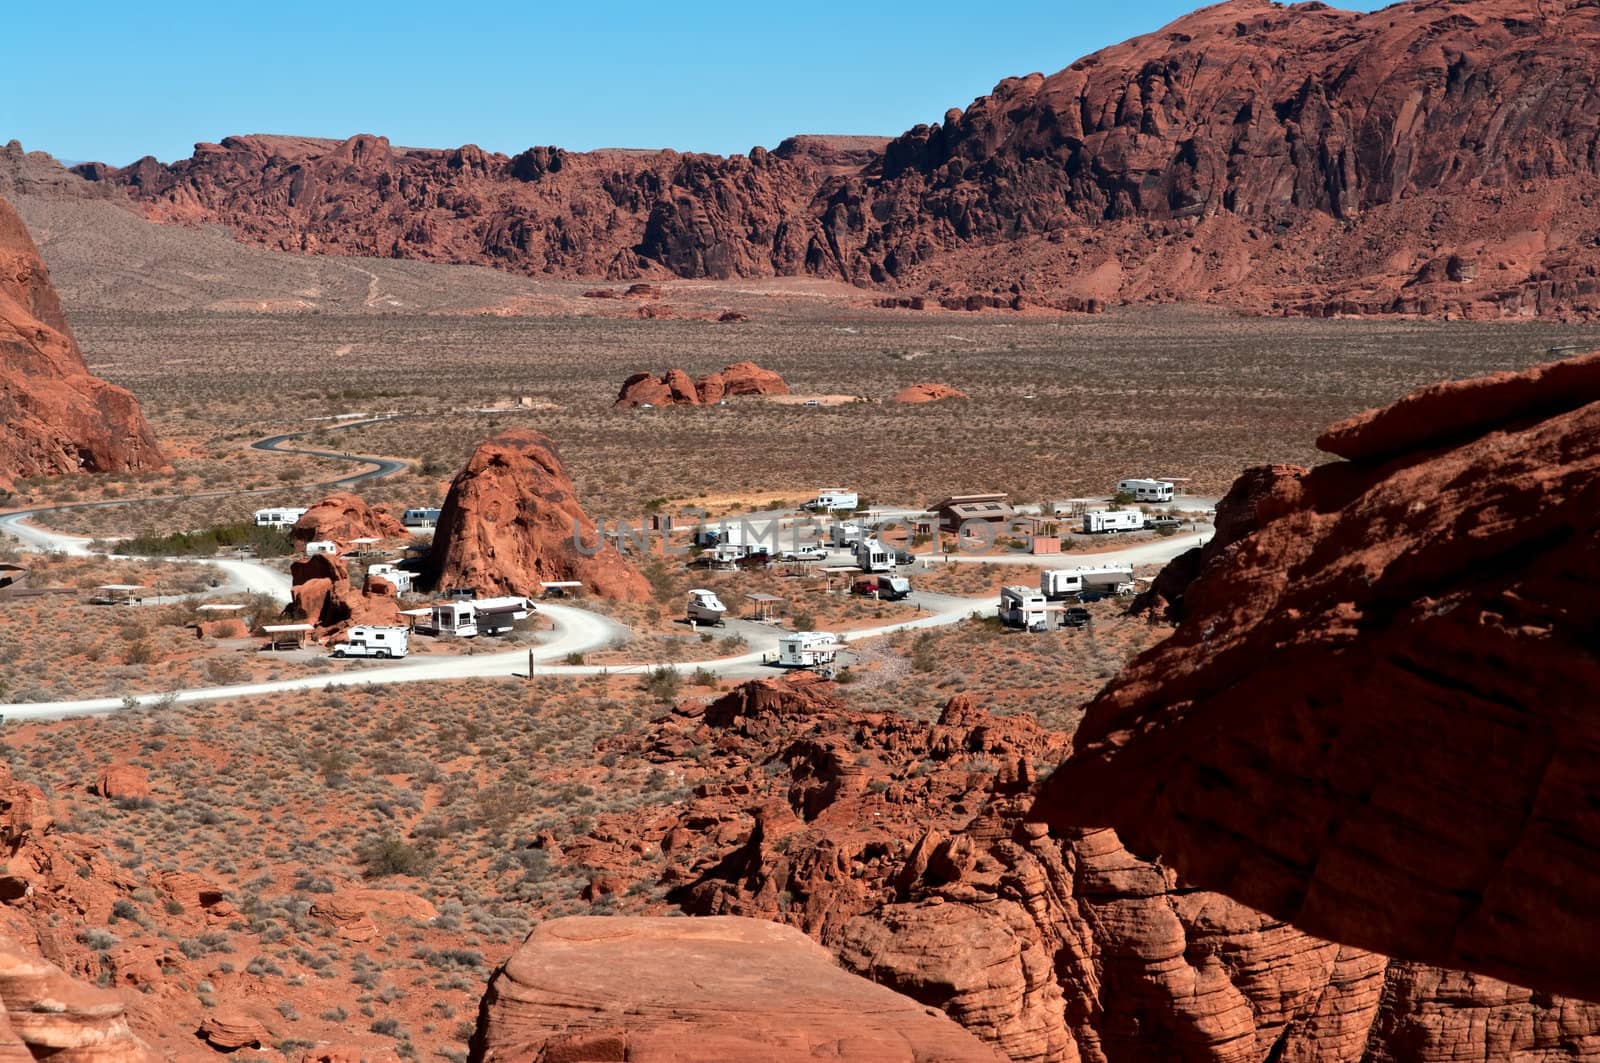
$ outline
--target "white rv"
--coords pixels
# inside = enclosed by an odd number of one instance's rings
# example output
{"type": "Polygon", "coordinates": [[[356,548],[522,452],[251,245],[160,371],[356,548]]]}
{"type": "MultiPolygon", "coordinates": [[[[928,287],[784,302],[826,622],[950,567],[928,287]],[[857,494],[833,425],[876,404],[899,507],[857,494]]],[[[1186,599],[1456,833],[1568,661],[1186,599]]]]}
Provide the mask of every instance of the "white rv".
{"type": "Polygon", "coordinates": [[[813,631],[788,634],[780,637],[778,663],[784,667],[809,668],[833,664],[842,645],[833,633],[813,631]]]}
{"type": "Polygon", "coordinates": [[[337,543],[327,540],[308,541],[305,548],[305,556],[310,557],[323,554],[337,555],[339,551],[337,543]]]}
{"type": "Polygon", "coordinates": [[[1083,517],[1082,531],[1086,534],[1111,533],[1139,530],[1143,528],[1144,516],[1141,510],[1099,510],[1085,513],[1083,517]]]}
{"type": "Polygon", "coordinates": [[[860,503],[858,493],[841,488],[820,489],[817,496],[803,504],[802,508],[816,512],[854,511],[860,503]]]}
{"type": "Polygon", "coordinates": [[[402,525],[411,528],[425,528],[437,526],[441,510],[435,507],[414,507],[404,510],[401,520],[402,525]]]}
{"type": "Polygon", "coordinates": [[[390,563],[375,563],[367,567],[366,574],[368,578],[380,578],[395,586],[397,594],[410,594],[413,589],[413,573],[390,563]]]}
{"type": "Polygon", "coordinates": [[[828,531],[830,544],[835,547],[852,548],[863,538],[863,530],[860,524],[855,522],[838,522],[829,526],[828,531]]]}
{"type": "Polygon", "coordinates": [[[1035,589],[1019,585],[1008,585],[1001,588],[998,614],[1000,621],[1005,625],[1032,631],[1042,631],[1048,626],[1048,614],[1047,601],[1043,593],[1035,589]]]}
{"type": "Polygon", "coordinates": [[[408,629],[404,627],[378,626],[353,626],[348,632],[347,641],[335,645],[331,655],[339,658],[352,657],[402,658],[408,655],[408,629]]]}
{"type": "Polygon", "coordinates": [[[267,527],[281,529],[293,526],[308,510],[303,507],[279,507],[254,511],[254,523],[259,527],[267,527]]]}
{"type": "Polygon", "coordinates": [[[1129,496],[1136,502],[1172,502],[1174,497],[1174,485],[1167,481],[1148,479],[1125,479],[1118,482],[1117,493],[1129,496]]]}
{"type": "Polygon", "coordinates": [[[855,545],[855,554],[857,566],[865,573],[893,572],[896,562],[895,550],[874,538],[864,538],[855,545]]]}
{"type": "Polygon", "coordinates": [[[431,607],[430,628],[436,634],[463,637],[476,637],[478,632],[476,609],[472,601],[465,599],[453,599],[433,603],[431,607]]]}
{"type": "Polygon", "coordinates": [[[1047,599],[1055,601],[1072,598],[1084,592],[1119,594],[1131,593],[1134,588],[1132,567],[1125,565],[1104,565],[1074,569],[1059,569],[1042,571],[1040,579],[1040,590],[1047,599]]]}
{"type": "Polygon", "coordinates": [[[691,624],[719,626],[724,625],[727,609],[714,591],[707,589],[694,589],[689,591],[686,614],[691,624]]]}

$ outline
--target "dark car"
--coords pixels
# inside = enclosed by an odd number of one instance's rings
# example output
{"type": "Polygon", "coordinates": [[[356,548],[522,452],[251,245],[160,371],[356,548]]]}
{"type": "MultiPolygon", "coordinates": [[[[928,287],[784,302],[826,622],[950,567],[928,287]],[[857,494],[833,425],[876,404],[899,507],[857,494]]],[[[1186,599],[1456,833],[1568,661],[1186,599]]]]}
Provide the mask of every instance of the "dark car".
{"type": "Polygon", "coordinates": [[[1084,603],[1092,603],[1102,601],[1106,597],[1102,593],[1093,591],[1086,591],[1078,594],[1078,601],[1084,603]]]}
{"type": "Polygon", "coordinates": [[[1070,628],[1081,628],[1087,626],[1091,621],[1091,615],[1088,610],[1080,607],[1070,607],[1063,613],[1063,625],[1070,628]]]}

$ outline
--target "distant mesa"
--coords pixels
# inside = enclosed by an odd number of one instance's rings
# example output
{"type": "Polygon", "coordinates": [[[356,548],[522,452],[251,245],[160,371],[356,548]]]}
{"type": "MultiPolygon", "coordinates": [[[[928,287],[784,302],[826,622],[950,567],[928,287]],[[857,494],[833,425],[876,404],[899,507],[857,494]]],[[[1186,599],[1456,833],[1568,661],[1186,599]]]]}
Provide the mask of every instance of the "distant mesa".
{"type": "Polygon", "coordinates": [[[18,478],[86,473],[113,473],[167,470],[167,463],[137,402],[130,393],[90,374],[32,239],[10,203],[0,199],[0,356],[0,488],[11,489],[18,478]]]}
{"type": "Polygon", "coordinates": [[[893,396],[893,402],[903,404],[921,404],[951,400],[967,400],[968,395],[948,385],[935,383],[912,385],[902,389],[893,396]]]}
{"type": "Polygon", "coordinates": [[[742,361],[695,380],[683,369],[671,369],[657,378],[646,372],[636,373],[623,383],[614,405],[618,407],[693,405],[715,404],[726,398],[752,396],[785,395],[791,390],[778,372],[763,368],[751,361],[742,361]]]}
{"type": "Polygon", "coordinates": [[[437,522],[432,548],[424,566],[425,581],[445,592],[463,587],[483,596],[507,595],[538,596],[545,581],[579,581],[593,595],[636,602],[651,597],[651,585],[611,542],[601,542],[599,531],[579,504],[574,486],[550,438],[532,430],[513,430],[480,444],[452,483],[437,522]]]}

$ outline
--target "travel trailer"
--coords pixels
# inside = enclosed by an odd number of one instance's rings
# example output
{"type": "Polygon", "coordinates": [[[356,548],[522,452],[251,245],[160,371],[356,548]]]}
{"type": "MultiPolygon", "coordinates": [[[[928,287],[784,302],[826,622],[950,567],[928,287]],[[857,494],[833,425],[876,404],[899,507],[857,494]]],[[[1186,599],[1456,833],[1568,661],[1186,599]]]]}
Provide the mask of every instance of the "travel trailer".
{"type": "Polygon", "coordinates": [[[687,618],[692,625],[724,626],[727,611],[726,607],[714,591],[707,589],[694,589],[689,591],[686,613],[687,618]]]}
{"type": "Polygon", "coordinates": [[[432,603],[431,607],[430,628],[434,634],[462,637],[475,637],[479,634],[476,619],[476,609],[470,600],[455,599],[432,603]]]}
{"type": "Polygon", "coordinates": [[[863,537],[863,530],[860,524],[855,522],[839,522],[829,526],[828,531],[830,544],[835,547],[844,548],[853,548],[863,537]]]}
{"type": "Polygon", "coordinates": [[[516,622],[527,619],[534,609],[527,598],[518,595],[492,598],[473,599],[471,604],[474,608],[477,633],[481,636],[494,636],[503,635],[513,630],[516,622]]]}
{"type": "Polygon", "coordinates": [[[265,527],[281,529],[293,526],[308,510],[304,507],[279,507],[254,511],[254,523],[259,527],[265,527]]]}
{"type": "Polygon", "coordinates": [[[998,616],[1003,625],[1034,631],[1044,631],[1048,625],[1048,612],[1047,601],[1043,593],[1038,590],[1018,585],[1009,585],[1001,588],[998,616]]]}
{"type": "Polygon", "coordinates": [[[868,575],[854,581],[850,590],[854,594],[864,596],[876,596],[879,600],[898,601],[908,597],[912,589],[908,579],[904,577],[881,575],[868,575]]]}
{"type": "Polygon", "coordinates": [[[858,493],[840,488],[820,489],[817,496],[802,505],[802,508],[815,512],[854,511],[860,503],[858,493]]]}
{"type": "Polygon", "coordinates": [[[309,557],[321,554],[328,554],[337,556],[339,549],[337,543],[329,540],[317,540],[307,542],[305,548],[305,555],[309,557]]]}
{"type": "Polygon", "coordinates": [[[375,563],[367,567],[366,572],[367,579],[376,578],[383,579],[394,586],[398,594],[410,594],[413,589],[414,574],[391,563],[375,563]]]}
{"type": "Polygon", "coordinates": [[[780,637],[778,664],[784,667],[811,668],[821,666],[832,666],[842,646],[833,633],[813,631],[788,634],[780,637]]]}
{"type": "Polygon", "coordinates": [[[1109,594],[1121,594],[1132,593],[1135,584],[1131,565],[1105,565],[1074,569],[1045,570],[1040,575],[1040,590],[1047,599],[1054,601],[1072,598],[1087,591],[1109,594]]]}
{"type": "Polygon", "coordinates": [[[864,572],[870,573],[885,572],[892,572],[896,565],[895,549],[873,538],[864,538],[855,545],[855,554],[857,566],[864,572]]]}
{"type": "Polygon", "coordinates": [[[1172,502],[1174,497],[1174,485],[1167,481],[1148,479],[1123,479],[1117,485],[1118,494],[1130,496],[1135,502],[1172,502]]]}
{"type": "Polygon", "coordinates": [[[384,658],[402,658],[407,656],[409,633],[406,627],[376,626],[354,626],[348,631],[347,641],[337,644],[333,647],[332,656],[339,658],[354,657],[384,658]]]}
{"type": "Polygon", "coordinates": [[[437,525],[441,511],[438,507],[416,507],[405,509],[402,515],[401,523],[408,528],[419,527],[432,527],[437,525]]]}
{"type": "Polygon", "coordinates": [[[1109,533],[1142,530],[1144,522],[1144,514],[1138,510],[1099,510],[1087,512],[1083,516],[1082,531],[1086,534],[1109,533]]]}

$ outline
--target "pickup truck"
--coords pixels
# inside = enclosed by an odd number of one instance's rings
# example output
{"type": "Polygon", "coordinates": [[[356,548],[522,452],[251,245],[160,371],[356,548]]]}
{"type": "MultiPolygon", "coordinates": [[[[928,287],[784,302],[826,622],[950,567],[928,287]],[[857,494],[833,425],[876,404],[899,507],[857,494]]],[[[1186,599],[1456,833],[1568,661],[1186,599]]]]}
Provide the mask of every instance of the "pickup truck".
{"type": "Polygon", "coordinates": [[[820,547],[802,547],[792,550],[783,551],[779,556],[781,561],[817,561],[826,560],[828,556],[828,551],[820,547]]]}

